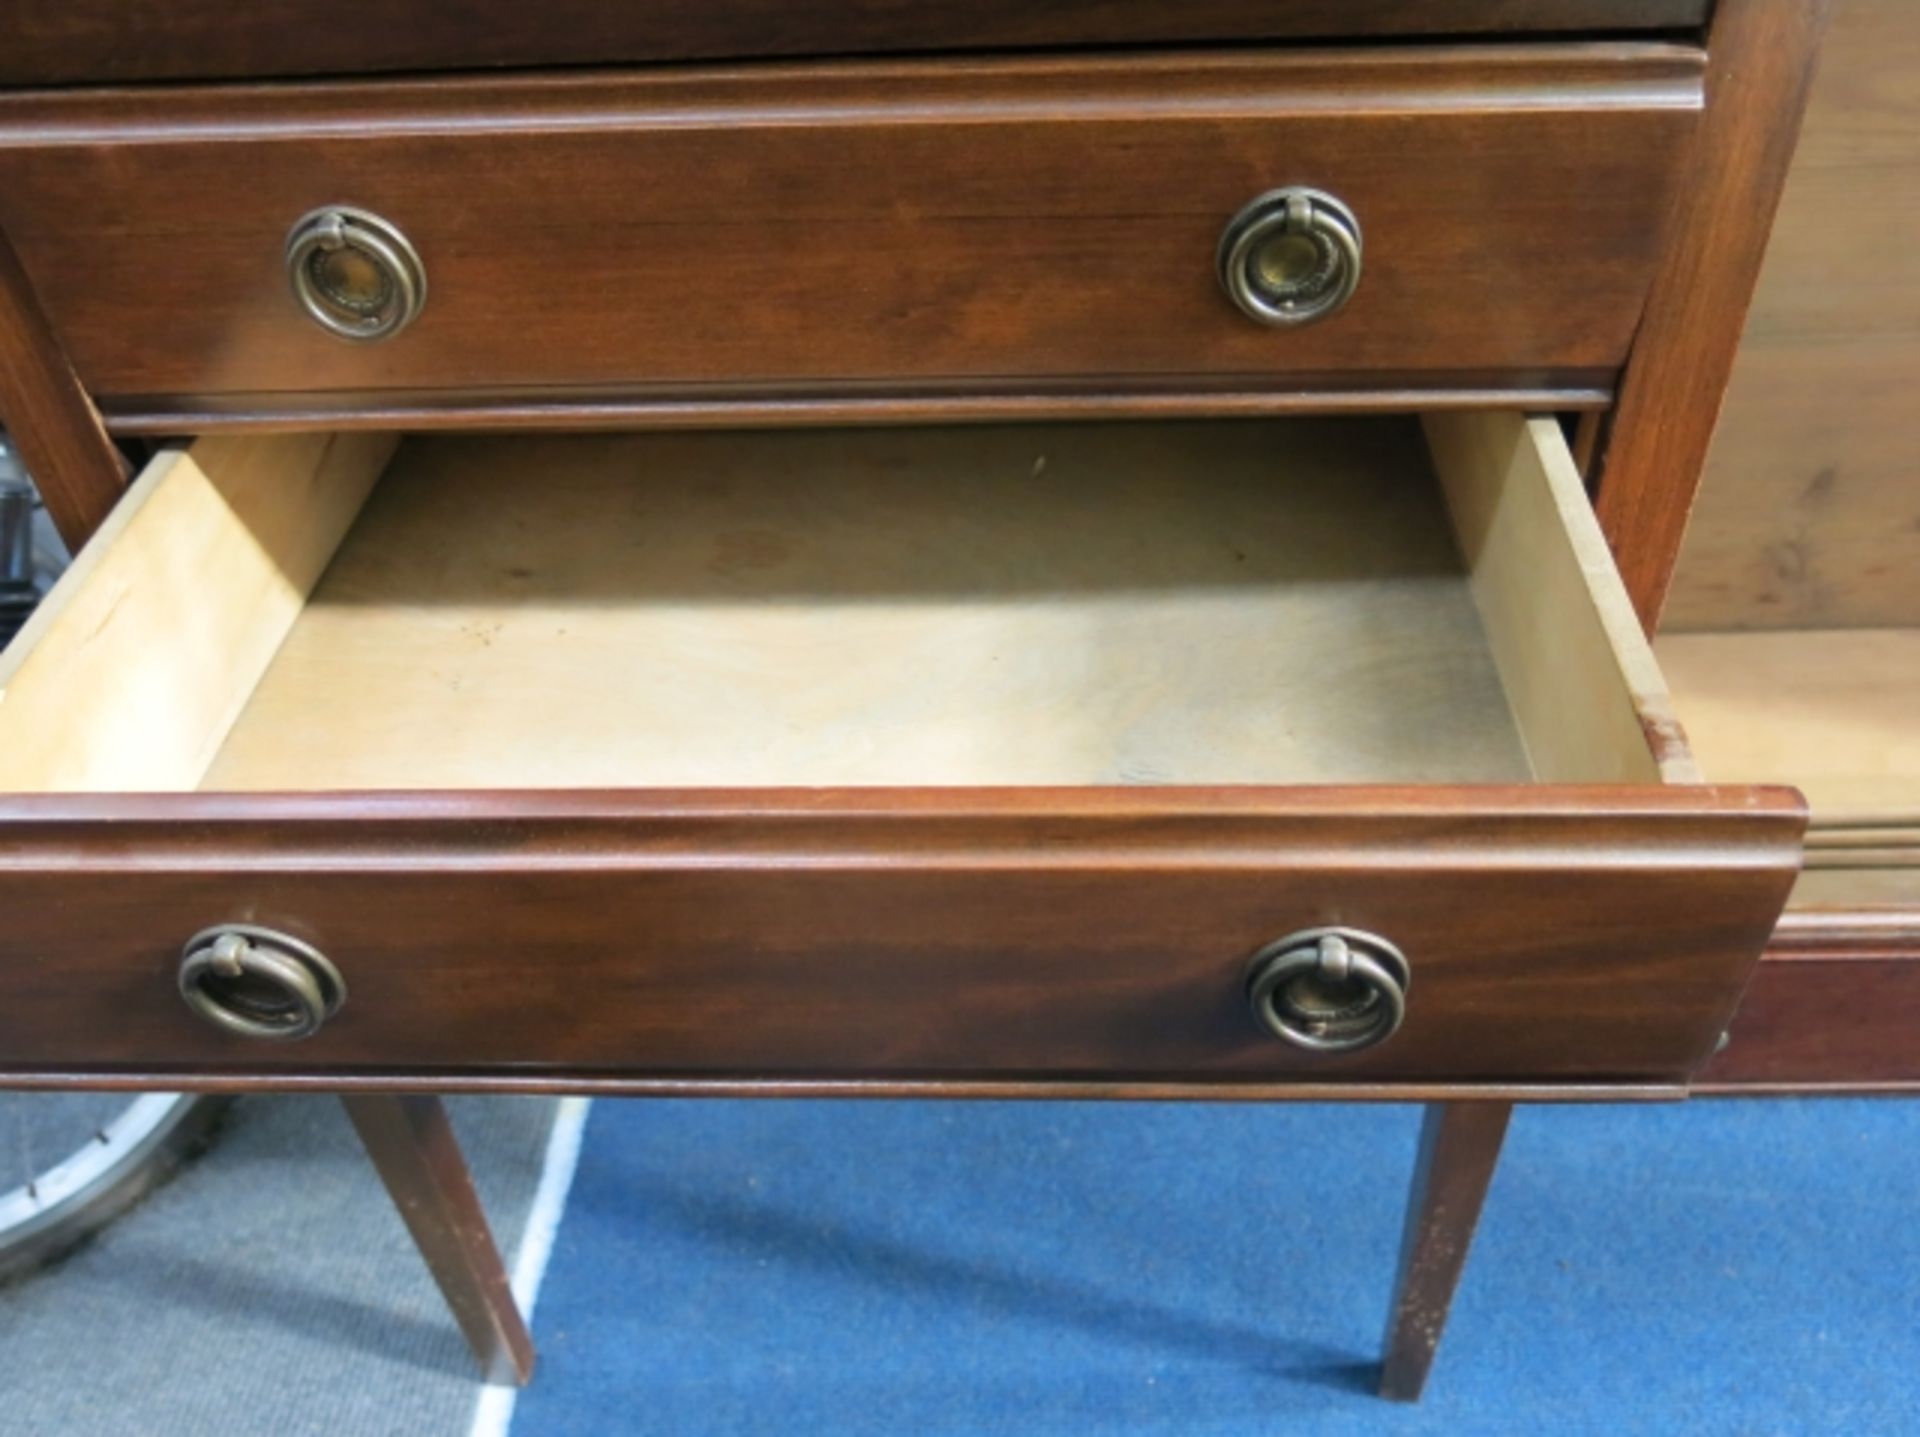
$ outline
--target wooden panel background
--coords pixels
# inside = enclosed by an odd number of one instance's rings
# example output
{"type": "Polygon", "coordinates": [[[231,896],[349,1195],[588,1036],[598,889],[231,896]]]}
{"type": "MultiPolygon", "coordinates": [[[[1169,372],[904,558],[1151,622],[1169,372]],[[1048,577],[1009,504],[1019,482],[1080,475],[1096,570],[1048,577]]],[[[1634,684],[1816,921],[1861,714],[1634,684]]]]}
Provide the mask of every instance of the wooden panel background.
{"type": "Polygon", "coordinates": [[[1667,630],[1901,625],[1920,623],[1920,312],[1920,25],[1920,6],[1887,0],[1842,0],[1826,43],[1814,95],[1698,503],[1680,560],[1664,624],[1667,630]]]}
{"type": "Polygon", "coordinates": [[[1893,0],[1840,0],[1733,382],[1672,590],[1660,655],[1707,775],[1797,781],[1815,807],[1806,871],[1740,1006],[1728,1048],[1701,1073],[1698,1091],[1873,1091],[1920,1087],[1920,867],[1913,866],[1916,721],[1912,700],[1920,602],[1920,304],[1920,8],[1893,0]]]}
{"type": "Polygon", "coordinates": [[[1701,766],[1712,782],[1791,783],[1801,788],[1813,806],[1816,826],[1862,829],[1908,830],[1907,847],[1920,842],[1920,628],[1835,630],[1780,630],[1666,635],[1660,643],[1660,658],[1701,766]]]}

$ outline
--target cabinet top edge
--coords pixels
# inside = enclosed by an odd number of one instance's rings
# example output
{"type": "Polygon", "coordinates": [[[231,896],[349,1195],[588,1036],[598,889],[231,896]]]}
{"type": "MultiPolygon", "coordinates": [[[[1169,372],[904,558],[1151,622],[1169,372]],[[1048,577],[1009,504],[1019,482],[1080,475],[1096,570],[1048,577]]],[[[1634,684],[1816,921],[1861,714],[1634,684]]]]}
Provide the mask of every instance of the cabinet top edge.
{"type": "Polygon", "coordinates": [[[764,124],[944,120],[960,114],[1012,118],[1027,110],[1046,118],[1096,117],[1104,113],[1152,119],[1260,109],[1358,115],[1409,110],[1699,109],[1704,101],[1705,53],[1692,45],[1650,41],[1589,41],[1520,46],[1361,47],[1123,54],[835,60],[611,70],[515,72],[142,87],[0,90],[0,145],[249,137],[287,130],[354,133],[374,128],[444,132],[480,126],[531,129],[691,123],[764,124]]]}
{"type": "Polygon", "coordinates": [[[1013,50],[1055,52],[1076,47],[1496,38],[1523,41],[1568,34],[1698,33],[1708,22],[1712,0],[1186,0],[1177,6],[1148,0],[1062,0],[1040,7],[1017,0],[984,0],[960,8],[928,0],[820,0],[802,7],[787,0],[662,0],[643,6],[608,5],[602,0],[550,0],[537,7],[501,0],[448,7],[426,0],[283,0],[271,6],[235,6],[225,0],[176,0],[165,7],[147,7],[131,44],[124,0],[65,0],[59,6],[0,0],[10,42],[0,49],[0,85],[155,82],[558,66],[1013,50]]]}

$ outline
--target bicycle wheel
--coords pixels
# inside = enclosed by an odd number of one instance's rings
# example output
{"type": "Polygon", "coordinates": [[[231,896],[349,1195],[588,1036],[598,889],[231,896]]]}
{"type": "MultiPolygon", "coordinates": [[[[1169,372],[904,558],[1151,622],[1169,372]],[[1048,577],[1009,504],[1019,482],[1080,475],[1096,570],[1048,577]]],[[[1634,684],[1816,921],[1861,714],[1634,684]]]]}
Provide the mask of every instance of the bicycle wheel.
{"type": "Polygon", "coordinates": [[[209,1140],[228,1099],[191,1094],[40,1093],[0,1092],[0,1152],[12,1151],[0,1164],[0,1182],[15,1184],[0,1191],[0,1282],[19,1275],[70,1251],[176,1171],[182,1162],[209,1140]]]}

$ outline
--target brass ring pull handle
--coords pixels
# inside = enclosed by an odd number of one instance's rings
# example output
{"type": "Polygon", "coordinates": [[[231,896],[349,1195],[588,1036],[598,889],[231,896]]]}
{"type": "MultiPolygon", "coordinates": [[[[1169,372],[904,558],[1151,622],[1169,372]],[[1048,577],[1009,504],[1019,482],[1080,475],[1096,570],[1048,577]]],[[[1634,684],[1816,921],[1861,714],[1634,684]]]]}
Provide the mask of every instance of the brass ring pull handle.
{"type": "Polygon", "coordinates": [[[1247,976],[1248,995],[1256,1020],[1271,1034],[1295,1046],[1321,1053],[1353,1052],[1385,1041],[1402,1025],[1411,976],[1407,960],[1393,944],[1378,936],[1354,929],[1326,926],[1295,933],[1263,947],[1250,961],[1247,976]]]}
{"type": "Polygon", "coordinates": [[[1295,187],[1271,191],[1253,200],[1229,221],[1221,237],[1216,258],[1221,283],[1242,312],[1255,321],[1270,326],[1299,326],[1327,317],[1346,305],[1359,284],[1362,266],[1361,227],[1353,212],[1340,200],[1319,190],[1295,187]]]}
{"type": "Polygon", "coordinates": [[[310,1036],[339,1009],[346,996],[345,984],[335,966],[312,946],[275,930],[248,925],[228,924],[205,929],[186,944],[177,981],[181,996],[198,1015],[232,1034],[251,1038],[294,1040],[310,1036]]]}
{"type": "Polygon", "coordinates": [[[286,242],[285,266],[295,297],[308,316],[331,333],[350,340],[371,341],[391,338],[418,316],[427,297],[425,269],[411,243],[396,226],[376,214],[346,206],[326,206],[303,216],[293,227],[286,242]]]}

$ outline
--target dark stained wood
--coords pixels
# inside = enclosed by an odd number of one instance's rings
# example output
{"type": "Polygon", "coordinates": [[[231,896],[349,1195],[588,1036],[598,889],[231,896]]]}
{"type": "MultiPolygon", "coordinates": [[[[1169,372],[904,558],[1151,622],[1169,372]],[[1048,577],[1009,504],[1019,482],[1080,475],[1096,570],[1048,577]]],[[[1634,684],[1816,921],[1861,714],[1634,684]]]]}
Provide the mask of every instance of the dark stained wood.
{"type": "Polygon", "coordinates": [[[52,332],[5,235],[0,232],[0,420],[35,481],[50,517],[69,548],[76,551],[104,518],[125,487],[129,472],[52,332]]]}
{"type": "Polygon", "coordinates": [[[1244,389],[1173,378],[1154,388],[1023,383],[900,390],[843,384],[819,393],[710,389],[544,400],[526,393],[508,396],[458,391],[374,394],[241,395],[177,401],[178,408],[147,408],[137,400],[111,404],[104,414],[110,432],[126,435],[247,431],[362,430],[445,431],[605,430],[1108,419],[1243,418],[1288,415],[1394,414],[1504,408],[1595,413],[1611,402],[1610,375],[1595,373],[1592,387],[1546,389],[1486,376],[1447,376],[1447,387],[1420,387],[1389,374],[1366,376],[1364,389],[1351,388],[1351,377],[1334,377],[1313,388],[1315,376],[1290,376],[1288,388],[1244,389]]]}
{"type": "Polygon", "coordinates": [[[1664,254],[1623,379],[1600,470],[1596,507],[1637,610],[1649,631],[1657,624],[1720,409],[1807,99],[1818,46],[1832,7],[1831,0],[1718,0],[1709,43],[1708,113],[1694,143],[1691,165],[1663,237],[1664,254]]]}
{"type": "Polygon", "coordinates": [[[1014,1099],[1215,1102],[1331,1101],[1397,1103],[1468,1100],[1540,1103],[1669,1102],[1684,1099],[1691,1091],[1682,1083],[1393,1083],[1285,1081],[1267,1083],[992,1079],[854,1079],[656,1078],[575,1072],[559,1078],[502,1071],[447,1075],[389,1070],[375,1076],[338,1072],[255,1074],[148,1068],[7,1075],[8,1087],[38,1091],[181,1089],[206,1093],[301,1092],[358,1092],[645,1098],[847,1098],[996,1101],[1014,1099]]]}
{"type": "Polygon", "coordinates": [[[1513,1106],[1507,1102],[1431,1104],[1425,1114],[1411,1189],[1396,1286],[1385,1341],[1379,1391],[1383,1397],[1410,1402],[1419,1399],[1439,1343],[1508,1127],[1513,1106]]]}
{"type": "Polygon", "coordinates": [[[1749,1092],[1766,1094],[1920,1091],[1920,1060],[1916,1060],[1915,1032],[1920,1032],[1920,958],[1818,961],[1771,960],[1755,975],[1726,1052],[1701,1074],[1694,1091],[1707,1095],[1749,1092]]]}
{"type": "MultiPolygon", "coordinates": [[[[1641,316],[1697,95],[1699,54],[1684,48],[1526,45],[1263,56],[742,70],[730,73],[25,96],[0,99],[0,213],[77,368],[129,433],[199,425],[772,422],[1067,412],[1143,413],[1604,398],[1641,316]],[[1346,194],[1368,226],[1368,278],[1352,310],[1327,326],[1282,336],[1248,327],[1213,290],[1211,248],[1223,218],[1258,189],[1305,180],[1346,194]],[[394,345],[354,350],[310,331],[284,295],[277,255],[291,219],[325,200],[386,210],[420,240],[435,286],[426,319],[394,345]]],[[[1381,1390],[1411,1399],[1424,1383],[1516,1097],[1673,1096],[1709,1049],[1792,882],[1804,813],[1781,791],[1438,790],[51,798],[0,801],[0,1068],[13,1082],[339,1088],[471,1340],[502,1378],[525,1380],[532,1353],[440,1105],[393,1088],[1228,1098],[1486,1096],[1428,1112],[1381,1390]],[[1280,1048],[1253,1030],[1240,995],[1245,954],[1280,931],[1326,920],[1380,927],[1409,948],[1416,972],[1408,1028],[1378,1051],[1328,1063],[1280,1048]],[[179,940],[220,917],[278,924],[316,940],[348,969],[349,1007],[305,1045],[249,1045],[200,1028],[172,993],[179,940]]],[[[841,51],[1699,25],[1706,0],[1134,0],[956,7],[925,0],[658,0],[653,4],[286,0],[269,7],[0,2],[0,81],[168,79],[841,51]]],[[[1656,615],[1784,154],[1779,131],[1824,6],[1797,0],[1720,0],[1713,122],[1623,395],[1602,497],[1644,616],[1656,615]]],[[[1806,984],[1741,1016],[1753,1033],[1789,1033],[1806,984]]],[[[1901,1011],[1888,973],[1867,999],[1901,1011]]]]}
{"type": "Polygon", "coordinates": [[[1724,777],[1772,774],[1802,783],[1815,810],[1808,869],[1735,1016],[1728,1048],[1702,1071],[1699,1090],[1707,1093],[1878,1092],[1920,1089],[1920,913],[1909,868],[1872,872],[1872,845],[1885,838],[1887,860],[1911,859],[1914,776],[1900,754],[1912,747],[1914,672],[1901,650],[1920,614],[1920,491],[1913,485],[1916,432],[1912,395],[1920,374],[1920,109],[1911,77],[1920,53],[1920,12],[1909,6],[1845,0],[1838,4],[1705,481],[1664,621],[1670,631],[1662,655],[1707,772],[1724,777]]]}
{"type": "Polygon", "coordinates": [[[0,85],[454,69],[764,56],[1449,34],[1674,29],[1699,26],[1710,0],[1182,0],[1178,5],[1156,0],[974,0],[961,6],[942,0],[657,0],[642,4],[571,0],[284,0],[238,6],[226,0],[176,0],[130,8],[123,0],[0,0],[0,85]]]}
{"type": "Polygon", "coordinates": [[[523,1386],[532,1376],[535,1358],[532,1340],[512,1294],[506,1272],[445,1108],[438,1097],[364,1093],[343,1095],[342,1102],[364,1146],[478,1361],[485,1382],[523,1386]]]}
{"type": "Polygon", "coordinates": [[[1793,909],[1785,915],[1751,981],[1731,1027],[1729,1046],[1699,1074],[1700,1092],[1882,1091],[1920,1088],[1920,913],[1900,909],[1854,912],[1793,909]]]}
{"type": "Polygon", "coordinates": [[[1373,376],[1497,375],[1531,388],[1585,385],[1623,361],[1659,251],[1659,221],[1700,105],[1701,53],[1678,45],[1617,43],[1089,60],[836,64],[620,75],[0,96],[0,214],[78,371],[95,395],[144,413],[203,408],[210,396],[477,389],[547,405],[609,386],[914,384],[1231,378],[1242,390],[1356,386],[1373,376]],[[1366,278],[1343,313],[1306,329],[1277,331],[1250,322],[1223,296],[1212,269],[1220,227],[1249,199],[1281,183],[1316,183],[1345,197],[1366,229],[1366,278]],[[380,211],[413,237],[430,276],[424,316],[391,342],[359,346],[327,335],[297,310],[280,269],[283,240],[298,216],[331,201],[380,211]]]}
{"type": "Polygon", "coordinates": [[[0,1049],[7,1074],[160,1066],[218,1074],[628,1075],[641,1078],[1229,1082],[1678,1082],[1709,1052],[1794,880],[1804,813],[1789,790],[1438,788],[1408,789],[847,790],[623,794],[49,797],[5,800],[0,888],[0,1049]],[[1415,973],[1405,1028],[1378,1049],[1328,1059],[1281,1045],[1253,1025],[1244,996],[1244,964],[1257,946],[1290,931],[1331,921],[1376,929],[1404,946],[1415,973]],[[300,1044],[251,1043],[219,1034],[188,1012],[173,990],[180,943],[219,921],[261,922],[307,937],[341,964],[352,995],[321,1034],[300,1044]]]}
{"type": "Polygon", "coordinates": [[[1570,446],[1575,465],[1583,477],[1590,482],[1599,445],[1605,428],[1606,414],[1601,411],[1587,411],[1581,413],[1572,430],[1570,446]]]}

